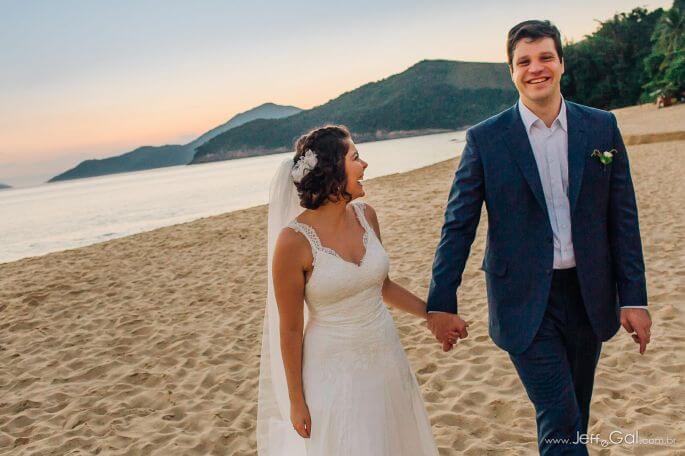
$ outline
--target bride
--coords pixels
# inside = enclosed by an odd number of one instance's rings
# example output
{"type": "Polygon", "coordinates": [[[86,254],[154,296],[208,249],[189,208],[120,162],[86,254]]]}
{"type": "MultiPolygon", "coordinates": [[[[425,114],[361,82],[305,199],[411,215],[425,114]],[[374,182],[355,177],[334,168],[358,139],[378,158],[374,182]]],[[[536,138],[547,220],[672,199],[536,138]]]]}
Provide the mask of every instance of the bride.
{"type": "Polygon", "coordinates": [[[390,279],[388,256],[382,245],[378,221],[373,207],[355,200],[365,195],[362,180],[367,164],[361,159],[348,130],[341,126],[326,126],[312,131],[297,140],[295,158],[284,161],[271,184],[269,210],[269,283],[261,357],[257,433],[258,453],[262,456],[335,456],[340,455],[417,456],[438,454],[418,385],[409,365],[391,316],[384,303],[426,319],[426,303],[390,279]]]}

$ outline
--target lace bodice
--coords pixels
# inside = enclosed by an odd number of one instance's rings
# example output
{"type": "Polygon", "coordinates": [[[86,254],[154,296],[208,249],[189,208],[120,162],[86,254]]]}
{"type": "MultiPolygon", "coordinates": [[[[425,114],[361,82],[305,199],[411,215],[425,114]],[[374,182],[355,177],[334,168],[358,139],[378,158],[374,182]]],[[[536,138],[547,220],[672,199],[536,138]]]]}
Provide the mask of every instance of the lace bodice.
{"type": "MultiPolygon", "coordinates": [[[[314,229],[309,225],[293,220],[289,226],[290,227],[303,234],[308,240],[312,248],[314,261],[313,267],[315,266],[316,258],[316,252],[321,251],[337,257],[343,261],[353,264],[359,267],[363,264],[366,255],[369,233],[365,225],[360,219],[358,214],[360,205],[354,203],[355,213],[364,229],[363,237],[362,240],[365,251],[364,255],[359,264],[344,259],[333,249],[323,246],[314,229]]],[[[363,218],[364,209],[361,208],[363,218]]],[[[366,221],[364,217],[364,222],[366,221]]]]}
{"type": "MultiPolygon", "coordinates": [[[[359,264],[343,259],[335,250],[323,246],[315,230],[309,225],[293,220],[288,227],[304,235],[311,245],[313,260],[313,271],[305,287],[305,299],[311,313],[316,316],[322,317],[329,306],[332,311],[350,298],[355,297],[354,303],[359,303],[366,300],[361,298],[373,298],[376,302],[380,299],[381,288],[389,269],[389,260],[387,254],[365,216],[363,202],[352,202],[351,204],[359,222],[364,230],[363,241],[365,252],[363,257],[359,264]]],[[[355,310],[346,308],[346,313],[355,310]]]]}

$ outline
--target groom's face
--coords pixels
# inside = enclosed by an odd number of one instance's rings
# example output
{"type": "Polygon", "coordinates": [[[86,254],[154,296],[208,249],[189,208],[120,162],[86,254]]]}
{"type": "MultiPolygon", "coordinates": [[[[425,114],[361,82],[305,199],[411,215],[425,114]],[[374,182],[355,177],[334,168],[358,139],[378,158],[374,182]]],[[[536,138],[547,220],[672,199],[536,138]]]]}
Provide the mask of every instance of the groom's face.
{"type": "Polygon", "coordinates": [[[525,38],[517,42],[515,46],[510,70],[512,79],[522,99],[538,104],[544,104],[546,100],[552,101],[556,99],[555,95],[560,92],[560,83],[561,77],[564,72],[564,64],[558,57],[553,38],[546,37],[534,40],[525,38]]]}

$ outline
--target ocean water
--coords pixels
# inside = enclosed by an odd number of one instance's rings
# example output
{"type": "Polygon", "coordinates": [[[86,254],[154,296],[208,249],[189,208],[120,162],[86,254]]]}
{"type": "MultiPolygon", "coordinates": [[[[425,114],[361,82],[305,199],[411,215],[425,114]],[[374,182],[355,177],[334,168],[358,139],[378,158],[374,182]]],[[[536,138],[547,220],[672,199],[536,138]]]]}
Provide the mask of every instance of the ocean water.
{"type": "MultiPolygon", "coordinates": [[[[0,191],[0,263],[83,246],[204,217],[263,204],[268,201],[268,187],[274,172],[283,159],[293,153],[286,153],[188,166],[177,166],[137,172],[96,177],[0,191]]],[[[361,156],[369,165],[365,173],[365,179],[419,168],[460,155],[464,145],[465,131],[357,144],[361,156]]]]}

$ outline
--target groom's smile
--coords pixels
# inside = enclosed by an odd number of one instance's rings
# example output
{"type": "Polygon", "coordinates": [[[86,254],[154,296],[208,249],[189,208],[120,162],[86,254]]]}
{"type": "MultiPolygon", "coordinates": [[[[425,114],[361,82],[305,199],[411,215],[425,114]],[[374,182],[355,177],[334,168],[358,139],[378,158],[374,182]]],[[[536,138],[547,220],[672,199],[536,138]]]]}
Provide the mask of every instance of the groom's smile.
{"type": "Polygon", "coordinates": [[[551,79],[548,77],[544,77],[542,78],[538,78],[529,80],[528,83],[531,84],[539,84],[547,81],[551,79]]]}
{"type": "Polygon", "coordinates": [[[516,44],[510,69],[512,79],[522,99],[536,104],[552,98],[560,91],[560,80],[565,68],[557,53],[553,39],[546,37],[538,39],[523,39],[516,44]]]}

